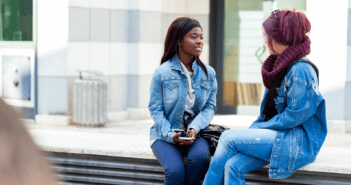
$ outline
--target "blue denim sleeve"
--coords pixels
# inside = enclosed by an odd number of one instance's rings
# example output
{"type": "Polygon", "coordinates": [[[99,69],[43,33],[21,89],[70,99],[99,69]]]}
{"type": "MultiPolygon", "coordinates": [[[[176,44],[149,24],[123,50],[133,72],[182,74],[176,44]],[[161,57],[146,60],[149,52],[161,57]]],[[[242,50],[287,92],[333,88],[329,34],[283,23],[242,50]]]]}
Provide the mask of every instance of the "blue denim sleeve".
{"type": "Polygon", "coordinates": [[[316,113],[317,105],[311,92],[309,89],[310,88],[305,81],[294,77],[292,84],[287,93],[287,106],[282,113],[275,116],[267,122],[262,122],[256,125],[258,128],[273,129],[288,129],[293,128],[303,123],[316,113]]]}
{"type": "Polygon", "coordinates": [[[261,119],[262,119],[261,116],[262,112],[264,108],[264,105],[266,101],[266,97],[268,93],[268,90],[265,88],[264,96],[263,96],[260,108],[260,113],[261,113],[255,121],[250,125],[249,129],[259,129],[257,125],[262,122],[261,119]]]}
{"type": "Polygon", "coordinates": [[[207,127],[212,119],[217,108],[216,107],[216,100],[217,88],[218,88],[217,84],[216,75],[213,69],[214,77],[214,82],[212,88],[211,93],[206,103],[203,108],[191,123],[188,128],[188,129],[192,128],[196,130],[198,134],[202,129],[203,129],[207,127]]]}
{"type": "Polygon", "coordinates": [[[171,130],[171,126],[169,121],[168,121],[164,115],[163,98],[163,89],[160,76],[156,71],[153,76],[151,83],[150,90],[150,99],[148,108],[150,112],[151,116],[155,122],[153,126],[161,135],[162,139],[170,143],[174,143],[173,138],[172,140],[173,133],[171,130]]]}

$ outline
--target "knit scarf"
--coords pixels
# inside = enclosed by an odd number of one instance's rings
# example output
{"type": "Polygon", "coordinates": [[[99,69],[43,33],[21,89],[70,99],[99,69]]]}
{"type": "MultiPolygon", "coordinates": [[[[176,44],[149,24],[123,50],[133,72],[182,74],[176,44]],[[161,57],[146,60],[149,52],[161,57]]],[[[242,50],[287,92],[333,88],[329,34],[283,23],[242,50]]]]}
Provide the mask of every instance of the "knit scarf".
{"type": "Polygon", "coordinates": [[[305,40],[300,44],[295,44],[297,45],[290,46],[286,49],[281,54],[277,55],[270,55],[265,61],[262,66],[262,74],[264,86],[268,89],[270,89],[277,75],[293,62],[298,60],[307,55],[310,53],[310,46],[311,42],[308,36],[305,36],[305,40]]]}

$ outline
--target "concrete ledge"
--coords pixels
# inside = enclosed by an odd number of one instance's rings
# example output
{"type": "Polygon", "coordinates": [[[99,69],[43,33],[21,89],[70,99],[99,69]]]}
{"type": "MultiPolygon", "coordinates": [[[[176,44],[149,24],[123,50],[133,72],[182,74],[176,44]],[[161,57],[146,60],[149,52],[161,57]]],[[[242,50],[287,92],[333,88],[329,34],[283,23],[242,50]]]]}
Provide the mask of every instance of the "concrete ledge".
{"type": "MultiPolygon", "coordinates": [[[[29,130],[35,142],[45,151],[80,154],[89,154],[120,157],[125,157],[145,159],[156,159],[150,147],[149,137],[144,135],[127,135],[121,134],[99,133],[72,131],[65,131],[41,129],[29,130]]],[[[301,168],[302,170],[314,172],[321,172],[345,174],[351,174],[351,149],[347,148],[341,148],[323,147],[318,156],[316,161],[301,168]]]]}
{"type": "Polygon", "coordinates": [[[301,168],[300,170],[319,172],[335,173],[344,174],[351,174],[351,149],[347,148],[322,147],[322,148],[315,162],[309,164],[301,168]]]}
{"type": "Polygon", "coordinates": [[[35,122],[38,124],[58,125],[69,125],[70,119],[71,118],[70,116],[62,115],[43,115],[37,114],[39,115],[35,115],[35,122]]]}
{"type": "Polygon", "coordinates": [[[45,129],[36,129],[34,130],[30,130],[30,133],[36,144],[44,150],[44,151],[53,152],[71,153],[78,154],[90,154],[110,156],[128,157],[139,158],[152,159],[156,159],[154,156],[150,147],[150,141],[148,136],[142,136],[122,134],[99,133],[72,131],[51,130],[45,129]]]}

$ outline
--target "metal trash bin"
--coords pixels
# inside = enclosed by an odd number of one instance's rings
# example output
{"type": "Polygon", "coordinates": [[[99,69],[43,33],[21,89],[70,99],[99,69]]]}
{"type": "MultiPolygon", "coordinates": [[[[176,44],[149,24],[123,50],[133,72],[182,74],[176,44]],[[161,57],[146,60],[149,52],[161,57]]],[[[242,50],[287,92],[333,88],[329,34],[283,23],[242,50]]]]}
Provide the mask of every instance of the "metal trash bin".
{"type": "Polygon", "coordinates": [[[96,127],[103,127],[107,121],[107,83],[106,83],[99,79],[83,79],[82,74],[83,72],[92,74],[102,76],[102,73],[97,71],[89,71],[77,70],[80,74],[80,78],[74,82],[74,103],[73,122],[79,126],[96,127]]]}

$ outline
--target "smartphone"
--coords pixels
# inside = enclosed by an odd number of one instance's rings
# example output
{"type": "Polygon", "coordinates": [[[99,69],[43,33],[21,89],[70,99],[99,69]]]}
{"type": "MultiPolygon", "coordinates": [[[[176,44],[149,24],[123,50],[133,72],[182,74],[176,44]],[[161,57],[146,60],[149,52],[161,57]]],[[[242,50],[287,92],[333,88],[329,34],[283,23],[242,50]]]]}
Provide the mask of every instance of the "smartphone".
{"type": "Polygon", "coordinates": [[[172,129],[172,132],[176,134],[178,134],[180,131],[181,135],[180,134],[179,139],[184,140],[192,140],[192,139],[184,130],[178,129],[172,129]]]}

